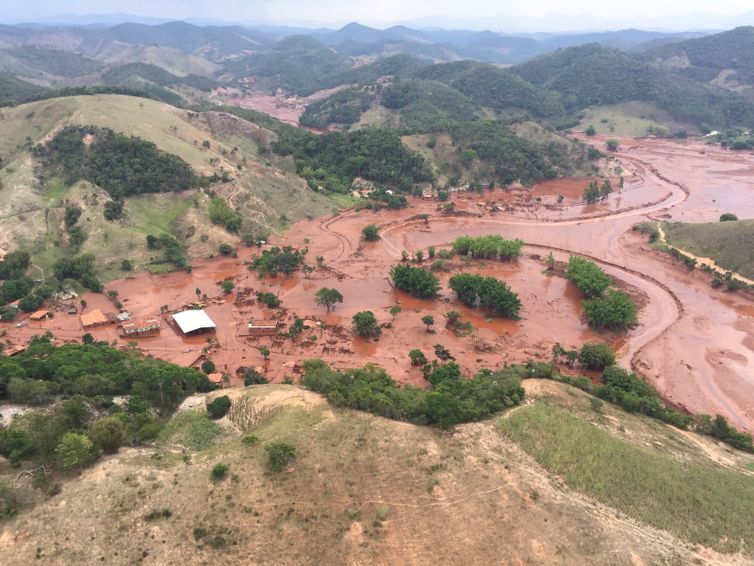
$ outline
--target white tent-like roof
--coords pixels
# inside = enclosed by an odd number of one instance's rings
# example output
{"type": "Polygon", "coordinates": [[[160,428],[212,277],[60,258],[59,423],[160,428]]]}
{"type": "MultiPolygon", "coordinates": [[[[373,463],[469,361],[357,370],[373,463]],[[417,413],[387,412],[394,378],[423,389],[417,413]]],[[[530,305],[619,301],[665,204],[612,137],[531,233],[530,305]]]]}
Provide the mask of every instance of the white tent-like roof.
{"type": "Polygon", "coordinates": [[[183,333],[187,334],[201,330],[214,330],[216,325],[204,310],[189,310],[173,314],[173,319],[183,333]]]}

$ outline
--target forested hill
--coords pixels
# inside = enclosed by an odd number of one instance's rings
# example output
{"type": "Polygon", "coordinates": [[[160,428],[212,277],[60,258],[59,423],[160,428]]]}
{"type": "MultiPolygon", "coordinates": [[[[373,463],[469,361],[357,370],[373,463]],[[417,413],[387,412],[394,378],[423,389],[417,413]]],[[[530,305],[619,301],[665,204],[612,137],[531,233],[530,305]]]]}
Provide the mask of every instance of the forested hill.
{"type": "Polygon", "coordinates": [[[22,80],[5,73],[0,73],[0,105],[13,104],[22,101],[31,97],[41,95],[47,89],[22,80]]]}
{"type": "Polygon", "coordinates": [[[685,75],[703,81],[711,81],[717,78],[721,72],[728,70],[734,71],[733,75],[725,78],[729,80],[737,80],[754,86],[754,27],[746,26],[717,34],[654,48],[644,54],[647,61],[665,65],[670,68],[676,68],[685,75]]]}
{"type": "Polygon", "coordinates": [[[567,109],[571,111],[595,105],[613,104],[635,100],[655,103],[676,118],[701,126],[706,124],[718,127],[741,124],[754,124],[754,105],[737,94],[692,80],[665,70],[655,68],[625,52],[595,44],[590,44],[556,51],[512,68],[514,72],[534,84],[559,93],[567,109]]]}

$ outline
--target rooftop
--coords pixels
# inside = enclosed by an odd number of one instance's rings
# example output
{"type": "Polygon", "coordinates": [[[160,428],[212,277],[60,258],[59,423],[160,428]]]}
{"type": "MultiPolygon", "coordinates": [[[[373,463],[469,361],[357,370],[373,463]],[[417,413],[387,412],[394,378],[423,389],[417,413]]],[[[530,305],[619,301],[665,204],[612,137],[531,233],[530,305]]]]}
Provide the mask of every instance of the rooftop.
{"type": "Polygon", "coordinates": [[[215,329],[216,325],[204,310],[189,310],[173,314],[173,319],[183,333],[186,334],[201,330],[215,329]]]}
{"type": "Polygon", "coordinates": [[[84,327],[106,324],[110,322],[108,318],[104,315],[100,309],[94,309],[87,313],[83,313],[80,317],[81,323],[84,327]]]}

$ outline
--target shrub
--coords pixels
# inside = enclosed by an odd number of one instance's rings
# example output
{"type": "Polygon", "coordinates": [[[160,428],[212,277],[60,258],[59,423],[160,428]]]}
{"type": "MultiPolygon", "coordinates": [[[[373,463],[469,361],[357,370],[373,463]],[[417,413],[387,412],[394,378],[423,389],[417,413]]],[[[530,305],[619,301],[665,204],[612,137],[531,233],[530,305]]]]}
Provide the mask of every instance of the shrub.
{"type": "Polygon", "coordinates": [[[229,465],[222,463],[218,463],[212,468],[211,473],[211,478],[214,480],[223,480],[226,476],[229,469],[229,465]]]}
{"type": "Polygon", "coordinates": [[[381,331],[374,313],[370,311],[360,311],[353,316],[353,328],[355,333],[360,336],[372,336],[379,335],[381,331]]]}
{"type": "Polygon", "coordinates": [[[499,235],[488,235],[478,237],[462,236],[453,241],[452,245],[452,249],[455,254],[466,255],[481,259],[492,259],[509,260],[519,256],[524,243],[521,239],[508,240],[499,235]]]}
{"type": "Polygon", "coordinates": [[[637,319],[636,305],[627,293],[620,291],[612,290],[603,298],[600,297],[586,300],[583,304],[588,322],[591,326],[601,329],[626,329],[635,323],[637,319]]]}
{"type": "Polygon", "coordinates": [[[269,292],[257,292],[256,296],[258,301],[262,303],[269,308],[277,308],[281,305],[281,301],[279,297],[273,293],[269,292]]]}
{"type": "Polygon", "coordinates": [[[415,297],[427,299],[434,298],[438,295],[440,288],[440,283],[436,276],[430,272],[421,268],[401,264],[391,267],[390,276],[394,286],[399,289],[406,292],[415,297]]]}
{"type": "Polygon", "coordinates": [[[215,372],[216,368],[216,367],[215,363],[211,360],[208,359],[204,361],[203,362],[201,366],[202,371],[206,374],[210,374],[215,372]]]}
{"type": "Polygon", "coordinates": [[[732,221],[736,221],[739,219],[738,218],[735,214],[731,213],[725,213],[720,216],[720,222],[732,221]]]}
{"type": "Polygon", "coordinates": [[[376,241],[380,239],[379,231],[379,227],[373,224],[369,224],[362,229],[362,238],[366,241],[376,241]]]}
{"type": "Polygon", "coordinates": [[[267,384],[268,380],[260,373],[253,368],[245,368],[244,373],[244,386],[248,386],[260,384],[267,384]]]}
{"type": "Polygon", "coordinates": [[[268,456],[268,467],[275,472],[279,472],[283,470],[295,459],[296,453],[296,449],[293,445],[283,442],[274,442],[265,446],[268,456]]]}
{"type": "Polygon", "coordinates": [[[214,419],[218,419],[224,417],[230,409],[231,405],[231,399],[226,395],[218,397],[208,404],[207,405],[207,410],[210,417],[214,419]]]}
{"type": "Polygon", "coordinates": [[[583,345],[579,354],[579,361],[581,365],[589,369],[602,370],[615,363],[615,354],[611,346],[606,343],[588,343],[583,345]]]}
{"type": "Polygon", "coordinates": [[[248,446],[252,446],[258,444],[259,440],[260,439],[256,436],[252,434],[249,434],[242,437],[241,441],[244,445],[248,446]]]}
{"type": "Polygon", "coordinates": [[[233,254],[235,250],[235,248],[231,245],[226,243],[222,243],[221,245],[220,243],[218,250],[221,255],[228,256],[233,254]]]}

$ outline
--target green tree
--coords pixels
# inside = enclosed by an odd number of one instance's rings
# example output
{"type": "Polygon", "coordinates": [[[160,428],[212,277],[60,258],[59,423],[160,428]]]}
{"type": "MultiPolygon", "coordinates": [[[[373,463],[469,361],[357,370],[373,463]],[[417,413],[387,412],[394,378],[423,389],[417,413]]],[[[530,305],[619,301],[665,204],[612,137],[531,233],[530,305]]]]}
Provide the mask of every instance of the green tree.
{"type": "Polygon", "coordinates": [[[260,354],[262,355],[265,360],[268,360],[270,356],[270,350],[265,346],[261,346],[259,349],[260,354]]]}
{"type": "Polygon", "coordinates": [[[591,181],[587,187],[584,191],[583,196],[583,200],[589,204],[593,204],[599,200],[601,196],[601,192],[599,187],[596,181],[591,181]]]}
{"type": "Polygon", "coordinates": [[[393,321],[394,321],[396,317],[401,311],[402,310],[400,306],[394,305],[389,310],[389,312],[391,316],[393,321]]]}
{"type": "Polygon", "coordinates": [[[224,417],[231,407],[231,399],[226,395],[215,398],[212,402],[207,404],[207,408],[210,418],[217,419],[224,417]]]}
{"type": "Polygon", "coordinates": [[[70,471],[79,468],[87,463],[91,456],[93,445],[89,438],[85,435],[72,432],[67,432],[61,438],[55,449],[55,459],[57,467],[64,471],[70,471]]]}
{"type": "Polygon", "coordinates": [[[105,417],[95,421],[91,426],[89,432],[89,437],[94,445],[101,449],[108,454],[112,454],[117,452],[126,437],[127,432],[126,427],[121,420],[115,417],[105,417]]]}
{"type": "Polygon", "coordinates": [[[600,189],[600,196],[602,200],[606,200],[613,191],[612,185],[609,179],[605,179],[600,189]]]}
{"type": "Polygon", "coordinates": [[[425,299],[434,298],[438,295],[440,288],[440,283],[436,276],[429,271],[424,269],[403,264],[399,264],[392,267],[390,271],[390,277],[395,287],[416,297],[425,299]]]}
{"type": "Polygon", "coordinates": [[[320,288],[315,294],[315,301],[318,305],[325,306],[329,313],[331,309],[336,303],[343,303],[343,296],[337,289],[331,288],[320,288]]]}
{"type": "Polygon", "coordinates": [[[378,322],[373,312],[369,311],[360,311],[355,314],[352,319],[353,321],[353,329],[356,334],[360,336],[372,336],[379,335],[381,332],[378,322]]]}
{"type": "Polygon", "coordinates": [[[606,343],[587,343],[582,346],[579,355],[579,363],[586,368],[596,370],[602,370],[615,363],[615,355],[614,351],[610,345],[606,343]]]}
{"type": "Polygon", "coordinates": [[[626,329],[635,323],[637,319],[637,312],[635,304],[629,295],[624,292],[615,290],[610,290],[605,297],[597,297],[587,300],[583,303],[587,319],[590,325],[596,328],[607,329],[626,329]]]}
{"type": "Polygon", "coordinates": [[[587,136],[594,136],[596,133],[596,131],[593,125],[589,125],[586,129],[585,132],[587,136]]]}
{"type": "Polygon", "coordinates": [[[409,351],[408,355],[410,359],[412,365],[417,366],[422,366],[427,365],[428,361],[426,357],[421,350],[417,349],[412,349],[414,350],[409,351]]]}
{"type": "Polygon", "coordinates": [[[224,293],[227,294],[231,293],[234,289],[235,285],[233,281],[229,279],[227,279],[223,281],[221,285],[224,293]]]}
{"type": "Polygon", "coordinates": [[[379,231],[379,227],[373,224],[369,224],[362,229],[362,238],[366,241],[376,241],[380,239],[379,231]]]}
{"type": "Polygon", "coordinates": [[[429,315],[426,315],[421,318],[422,323],[425,324],[427,328],[427,332],[430,333],[434,324],[435,321],[433,316],[429,315]]]}
{"type": "Polygon", "coordinates": [[[725,213],[720,216],[720,222],[735,221],[739,220],[738,219],[738,218],[735,214],[731,213],[725,213]]]}
{"type": "Polygon", "coordinates": [[[206,374],[210,374],[215,372],[216,368],[215,364],[212,360],[208,359],[202,362],[201,367],[202,371],[206,374]]]}
{"type": "Polygon", "coordinates": [[[610,277],[594,262],[579,256],[572,255],[569,259],[568,267],[565,273],[565,277],[573,282],[580,291],[588,298],[597,297],[601,296],[611,283],[610,277]]]}
{"type": "Polygon", "coordinates": [[[610,139],[606,141],[606,143],[607,149],[612,152],[614,152],[618,150],[619,146],[619,141],[614,139],[610,139]]]}

